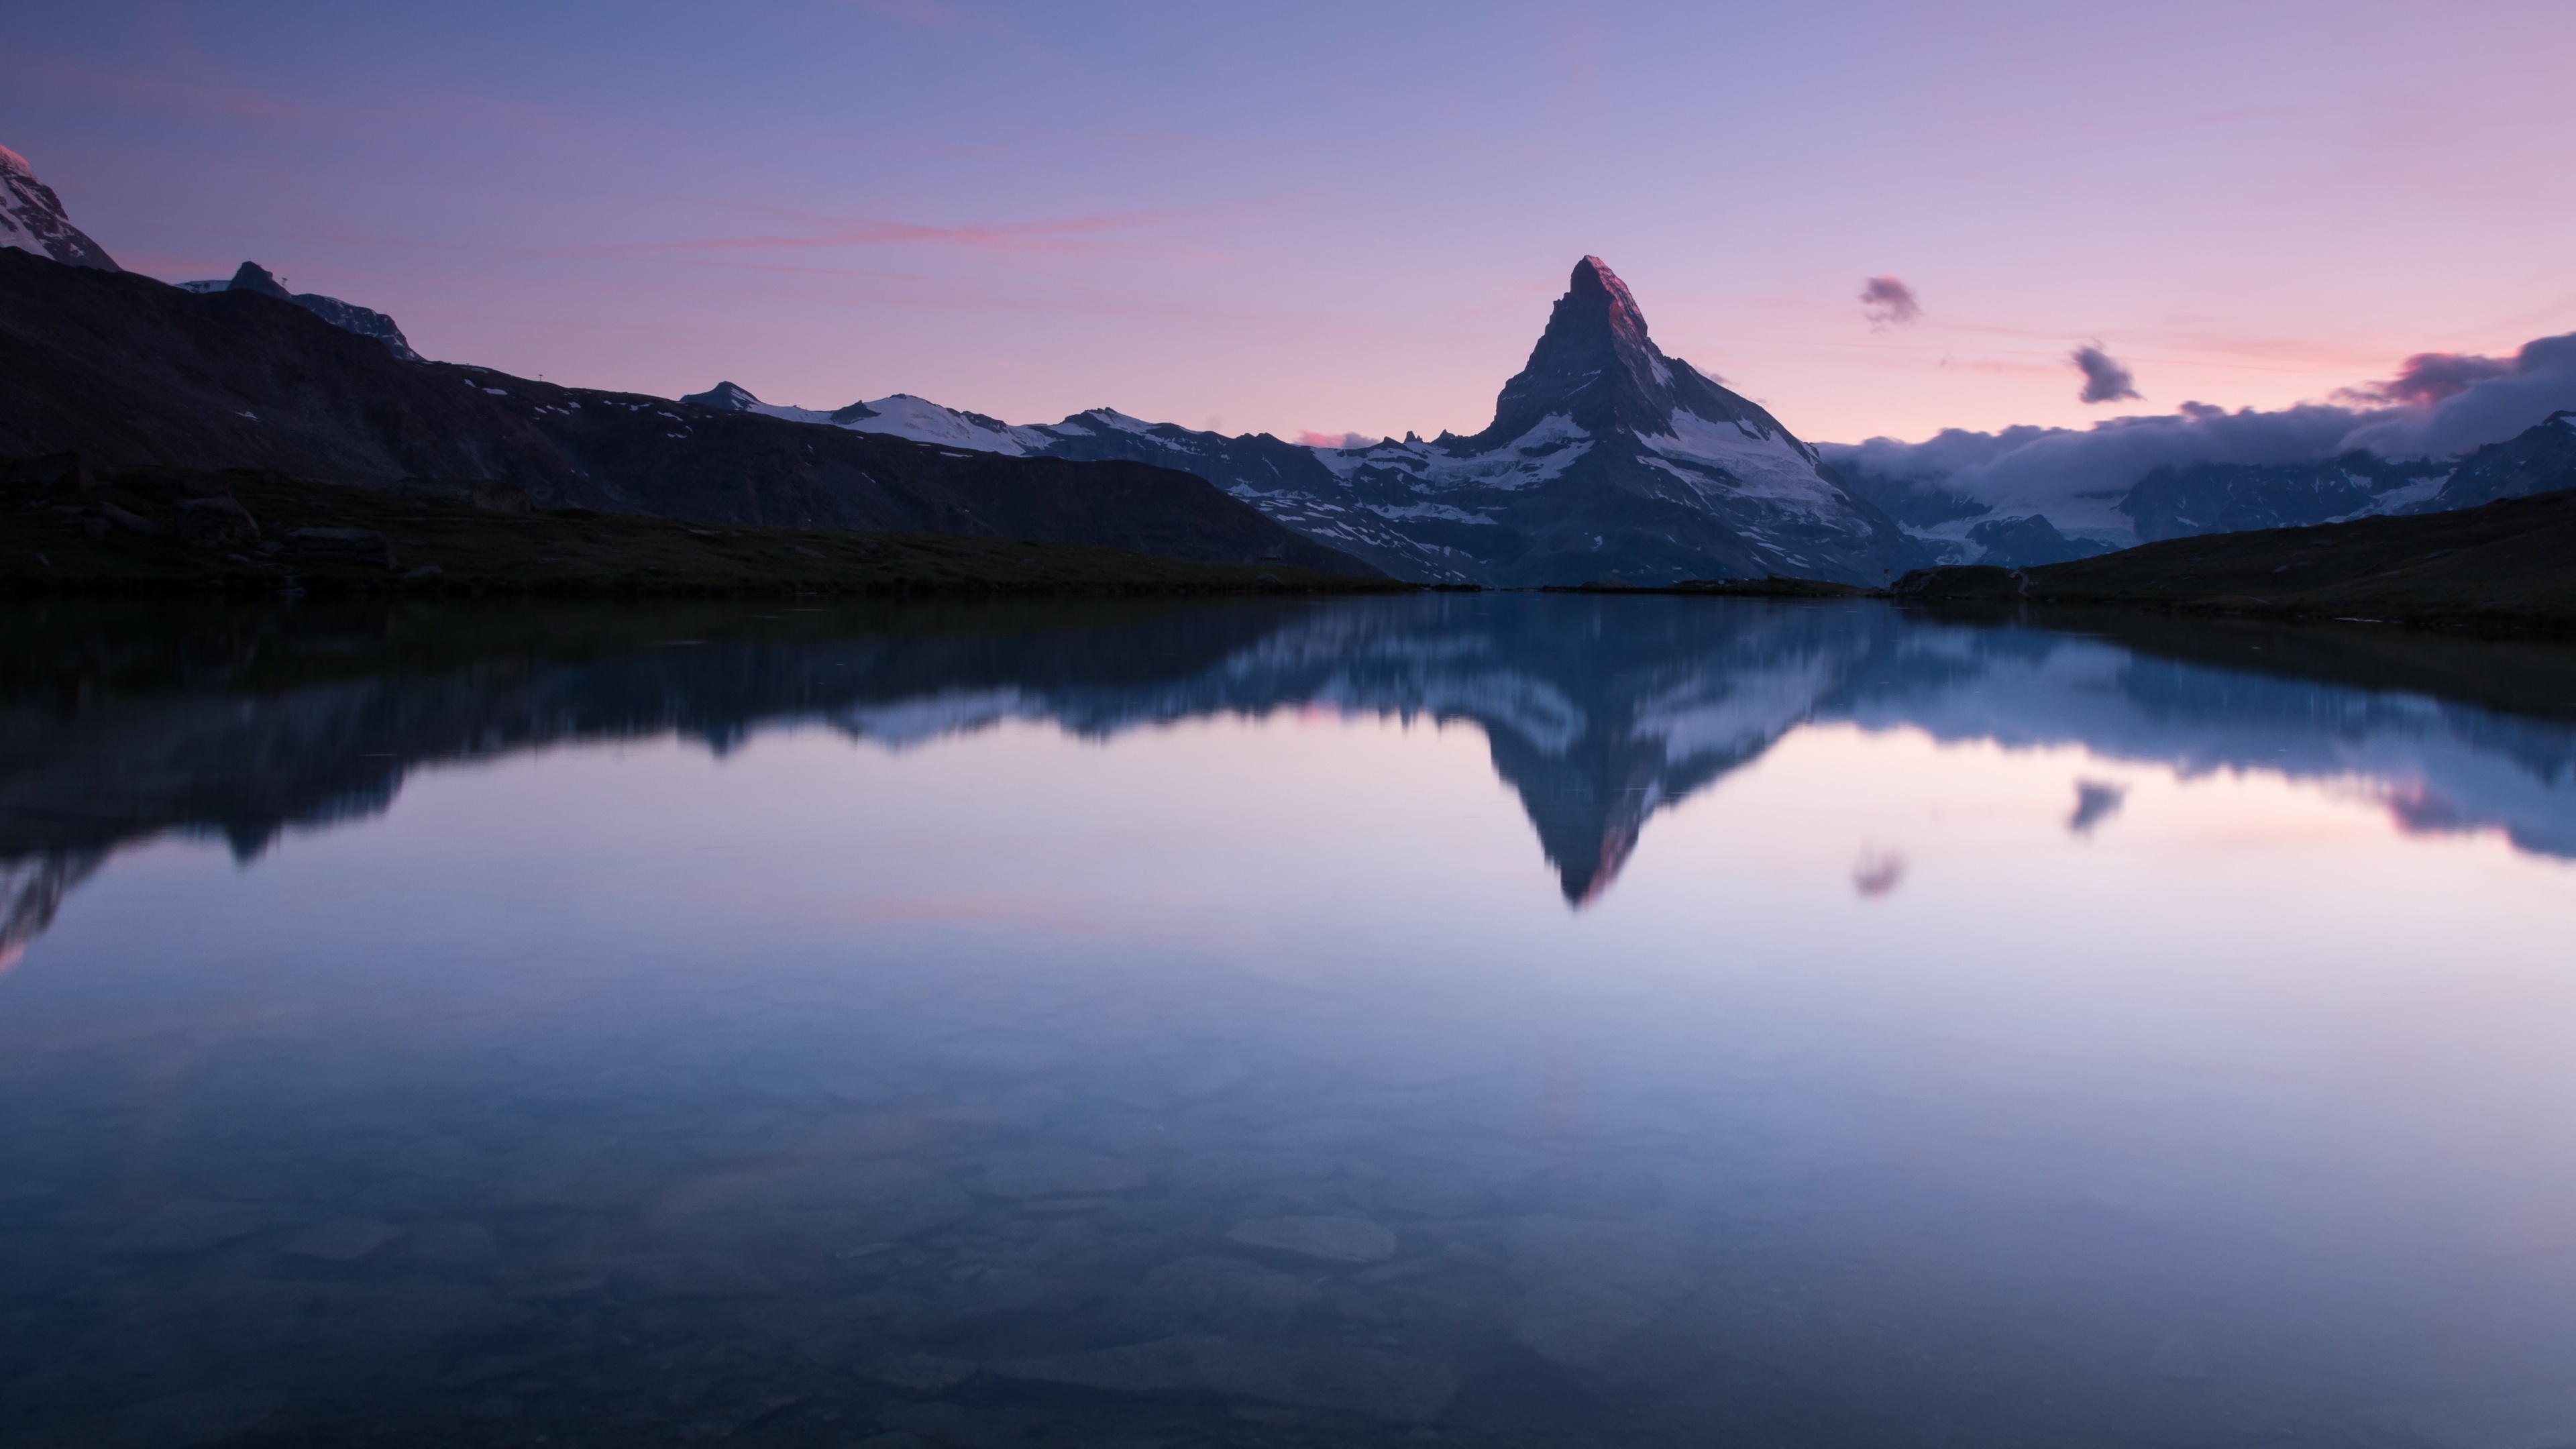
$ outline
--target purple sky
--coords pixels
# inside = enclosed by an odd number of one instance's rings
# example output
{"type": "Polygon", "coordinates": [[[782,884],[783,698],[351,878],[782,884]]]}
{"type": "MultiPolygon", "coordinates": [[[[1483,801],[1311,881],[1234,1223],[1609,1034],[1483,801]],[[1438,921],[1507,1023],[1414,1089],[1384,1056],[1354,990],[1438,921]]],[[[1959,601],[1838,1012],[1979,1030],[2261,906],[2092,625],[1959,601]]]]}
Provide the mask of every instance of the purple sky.
{"type": "Polygon", "coordinates": [[[1631,284],[1665,348],[1725,377],[1816,440],[2090,419],[2199,401],[2271,408],[2379,377],[2426,350],[2509,354],[2527,338],[2576,329],[2573,6],[2556,4],[2037,5],[984,4],[971,0],[505,6],[117,3],[19,8],[0,133],[126,266],[177,281],[259,259],[293,284],[392,312],[426,355],[671,396],[731,377],[767,399],[825,407],[899,390],[1024,422],[1095,406],[1230,432],[1477,430],[1581,254],[1599,253],[1631,284]],[[2095,342],[2132,372],[2145,401],[2086,406],[2069,352],[2095,342]],[[1902,279],[1922,310],[1907,320],[1861,295],[1872,277],[1902,279]]]}

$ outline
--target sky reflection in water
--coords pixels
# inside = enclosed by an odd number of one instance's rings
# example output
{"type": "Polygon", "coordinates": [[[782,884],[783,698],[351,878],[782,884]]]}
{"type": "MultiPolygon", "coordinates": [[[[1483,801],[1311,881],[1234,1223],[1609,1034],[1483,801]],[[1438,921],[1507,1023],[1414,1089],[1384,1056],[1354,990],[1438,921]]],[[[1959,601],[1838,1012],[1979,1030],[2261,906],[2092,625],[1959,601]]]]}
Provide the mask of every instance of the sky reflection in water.
{"type": "Polygon", "coordinates": [[[2546,652],[2144,625],[2119,638],[1841,608],[1513,597],[1163,610],[628,614],[193,620],[20,620],[36,679],[15,681],[0,807],[24,957],[0,983],[2,1413],[39,1443],[404,1442],[1086,1443],[1677,1442],[2503,1444],[2576,1428],[2576,981],[2563,944],[2576,909],[2576,730],[2544,711],[2559,664],[2546,652]]]}

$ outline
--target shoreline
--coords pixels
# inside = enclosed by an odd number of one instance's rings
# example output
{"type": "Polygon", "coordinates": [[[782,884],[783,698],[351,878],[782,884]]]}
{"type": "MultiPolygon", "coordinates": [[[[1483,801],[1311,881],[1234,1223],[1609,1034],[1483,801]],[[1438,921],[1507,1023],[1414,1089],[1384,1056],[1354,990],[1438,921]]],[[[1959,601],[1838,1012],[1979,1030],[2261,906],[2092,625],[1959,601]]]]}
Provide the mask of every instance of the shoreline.
{"type": "Polygon", "coordinates": [[[1420,584],[1302,569],[1273,560],[1226,562],[1186,560],[1091,544],[955,533],[840,530],[710,523],[578,508],[535,509],[509,484],[409,481],[388,490],[324,483],[267,473],[58,465],[51,477],[38,460],[18,464],[0,495],[0,595],[515,597],[556,599],[742,597],[773,595],[909,596],[1381,594],[1414,592],[1420,584]]]}

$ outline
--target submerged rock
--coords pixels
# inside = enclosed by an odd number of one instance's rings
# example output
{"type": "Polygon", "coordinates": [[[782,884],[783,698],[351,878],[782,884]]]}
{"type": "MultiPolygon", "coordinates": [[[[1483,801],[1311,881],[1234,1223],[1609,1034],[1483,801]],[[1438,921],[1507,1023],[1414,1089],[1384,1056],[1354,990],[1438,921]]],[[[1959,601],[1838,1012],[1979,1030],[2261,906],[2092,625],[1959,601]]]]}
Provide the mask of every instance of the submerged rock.
{"type": "Polygon", "coordinates": [[[702,1177],[674,1192],[665,1200],[662,1216],[675,1229],[703,1227],[826,1243],[836,1251],[910,1237],[956,1221],[972,1208],[972,1199],[949,1178],[915,1163],[871,1158],[834,1158],[702,1177]]]}
{"type": "Polygon", "coordinates": [[[1458,1391],[1455,1375],[1445,1366],[1370,1349],[1347,1346],[1289,1347],[1249,1344],[1215,1336],[1185,1335],[1091,1352],[1009,1361],[992,1366],[1001,1379],[1137,1394],[1219,1394],[1299,1407],[1340,1410],[1395,1423],[1418,1423],[1436,1419],[1458,1391]]]}
{"type": "Polygon", "coordinates": [[[404,1234],[404,1229],[386,1222],[365,1218],[347,1217],[321,1223],[282,1244],[284,1252],[336,1262],[354,1261],[368,1255],[404,1234]]]}
{"type": "Polygon", "coordinates": [[[691,1299],[761,1296],[774,1291],[771,1284],[755,1270],[735,1258],[713,1252],[678,1252],[634,1256],[618,1260],[611,1266],[611,1282],[620,1297],[632,1300],[691,1299]]]}
{"type": "Polygon", "coordinates": [[[121,1230],[108,1246],[111,1253],[122,1256],[177,1256],[202,1251],[262,1230],[272,1225],[270,1210],[260,1205],[227,1201],[179,1200],[165,1205],[121,1230]]]}
{"type": "Polygon", "coordinates": [[[1554,1363],[1573,1369],[1589,1369],[1600,1363],[1616,1345],[1662,1315],[1658,1307],[1635,1295],[1606,1285],[1576,1283],[1557,1286],[1527,1295],[1510,1316],[1514,1340],[1554,1363]]]}
{"type": "Polygon", "coordinates": [[[1318,1216],[1300,1215],[1255,1219],[1240,1223],[1227,1234],[1228,1241],[1336,1264],[1364,1264],[1382,1261],[1394,1255],[1397,1244],[1394,1232],[1368,1219],[1354,1216],[1318,1216]]]}
{"type": "Polygon", "coordinates": [[[1322,1296],[1314,1286],[1293,1275],[1239,1259],[1195,1255],[1157,1268],[1145,1278],[1139,1297],[1143,1305],[1193,1327],[1257,1337],[1281,1331],[1322,1296]]]}
{"type": "Polygon", "coordinates": [[[972,1361],[918,1353],[890,1355],[862,1369],[861,1376],[903,1394],[918,1397],[933,1397],[971,1380],[981,1369],[972,1361]]]}
{"type": "Polygon", "coordinates": [[[1598,1287],[1615,1289],[1649,1301],[1668,1303],[1688,1295],[1697,1285],[1698,1270],[1679,1234],[1635,1224],[1539,1215],[1517,1220],[1508,1237],[1512,1274],[1532,1294],[1598,1287]]]}
{"type": "Polygon", "coordinates": [[[1025,1199],[1057,1196],[1091,1196],[1140,1190],[1149,1182],[1145,1169],[1134,1163],[1079,1149],[1033,1148],[994,1155],[985,1161],[983,1173],[972,1183],[977,1190],[991,1196],[1025,1199]]]}

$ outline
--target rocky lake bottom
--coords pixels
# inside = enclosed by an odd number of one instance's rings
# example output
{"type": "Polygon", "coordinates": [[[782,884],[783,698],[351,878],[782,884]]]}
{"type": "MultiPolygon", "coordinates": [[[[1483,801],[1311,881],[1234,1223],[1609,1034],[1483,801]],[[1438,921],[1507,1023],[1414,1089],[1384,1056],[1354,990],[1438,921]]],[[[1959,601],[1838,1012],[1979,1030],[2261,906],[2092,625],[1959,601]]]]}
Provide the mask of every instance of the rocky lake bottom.
{"type": "Polygon", "coordinates": [[[1162,606],[244,609],[19,606],[0,715],[0,1440],[33,1446],[474,1446],[2131,1445],[2546,1449],[2576,1432],[2576,714],[2547,703],[2564,658],[2543,647],[2208,625],[2153,632],[1832,603],[1491,596],[1162,606]]]}

